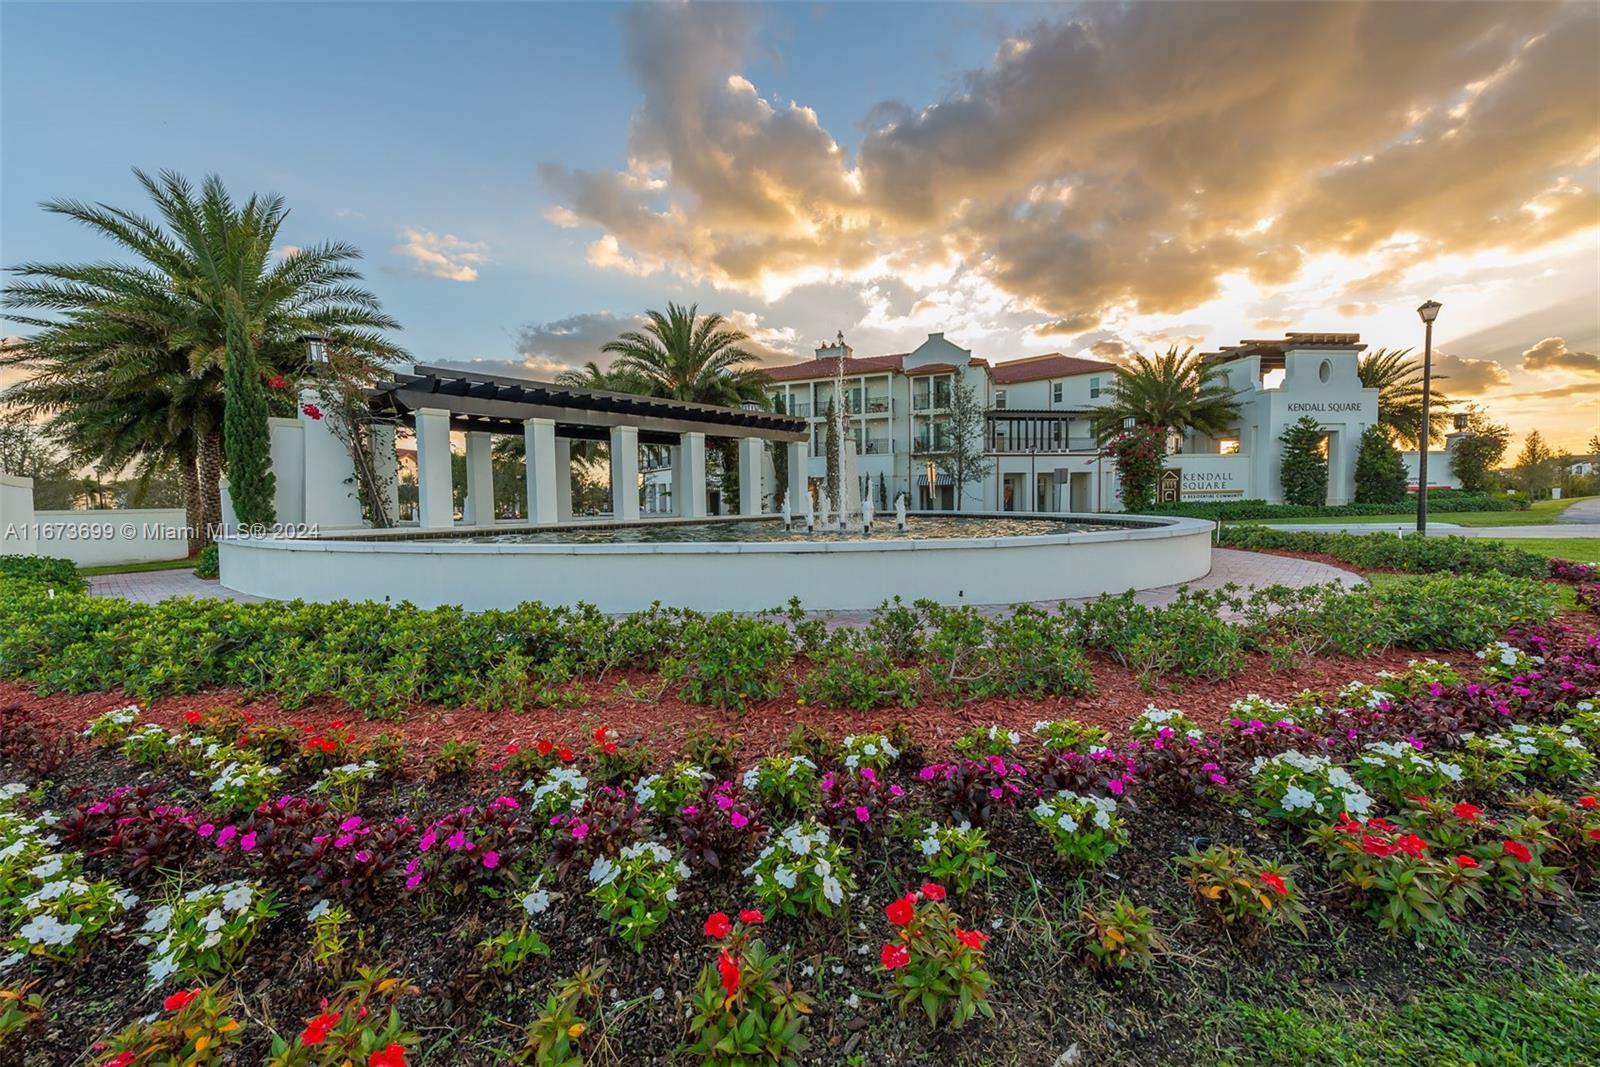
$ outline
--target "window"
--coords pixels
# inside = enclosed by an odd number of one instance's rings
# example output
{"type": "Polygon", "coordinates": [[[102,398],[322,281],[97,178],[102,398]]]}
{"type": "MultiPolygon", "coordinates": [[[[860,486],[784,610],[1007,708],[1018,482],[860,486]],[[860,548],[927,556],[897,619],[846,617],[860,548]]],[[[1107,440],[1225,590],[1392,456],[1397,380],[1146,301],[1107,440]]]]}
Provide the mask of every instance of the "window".
{"type": "Polygon", "coordinates": [[[930,399],[931,381],[926,377],[918,377],[913,379],[912,385],[913,401],[913,408],[917,410],[926,410],[930,405],[930,399]]]}
{"type": "Polygon", "coordinates": [[[1239,454],[1240,448],[1240,441],[1236,439],[1222,439],[1218,441],[1218,450],[1220,454],[1227,455],[1239,454]]]}
{"type": "Polygon", "coordinates": [[[1063,389],[1064,387],[1062,382],[1054,382],[1052,385],[1052,401],[1057,404],[1061,403],[1063,399],[1063,389]]]}
{"type": "Polygon", "coordinates": [[[995,407],[998,409],[1004,409],[1007,405],[1007,394],[1005,389],[998,389],[995,393],[995,407]]]}
{"type": "Polygon", "coordinates": [[[1091,399],[1097,399],[1101,394],[1101,378],[1098,376],[1092,376],[1089,381],[1089,395],[1091,399]]]}
{"type": "Polygon", "coordinates": [[[933,402],[935,409],[949,407],[952,387],[951,377],[947,375],[935,376],[933,383],[933,402]]]}

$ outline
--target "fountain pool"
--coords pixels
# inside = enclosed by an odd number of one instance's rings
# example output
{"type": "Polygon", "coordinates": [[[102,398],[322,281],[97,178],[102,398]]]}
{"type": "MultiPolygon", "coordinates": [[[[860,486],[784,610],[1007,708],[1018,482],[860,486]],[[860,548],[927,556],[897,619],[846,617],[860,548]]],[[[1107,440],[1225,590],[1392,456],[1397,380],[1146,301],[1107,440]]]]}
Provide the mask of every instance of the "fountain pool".
{"type": "Polygon", "coordinates": [[[1212,522],[1172,517],[977,513],[957,515],[912,515],[904,532],[891,520],[875,523],[869,536],[859,528],[806,531],[802,520],[789,532],[775,516],[692,522],[649,520],[628,524],[576,523],[553,527],[480,527],[433,531],[357,531],[314,538],[231,537],[220,543],[221,581],[229,589],[275,599],[408,601],[424,607],[452,604],[479,611],[535,600],[556,604],[590,603],[609,613],[639,610],[653,603],[703,610],[757,611],[782,605],[794,596],[814,610],[866,610],[895,595],[907,600],[925,597],[944,603],[1000,604],[1073,598],[1194,581],[1209,572],[1212,522]]]}

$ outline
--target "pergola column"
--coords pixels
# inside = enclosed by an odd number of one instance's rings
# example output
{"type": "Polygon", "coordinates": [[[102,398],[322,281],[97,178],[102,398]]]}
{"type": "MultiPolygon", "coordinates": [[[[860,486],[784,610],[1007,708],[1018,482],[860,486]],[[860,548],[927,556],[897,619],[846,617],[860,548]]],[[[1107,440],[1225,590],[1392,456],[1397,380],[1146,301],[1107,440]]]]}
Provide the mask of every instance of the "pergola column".
{"type": "Polygon", "coordinates": [[[396,448],[396,432],[393,424],[380,423],[371,427],[369,435],[374,473],[384,496],[383,506],[390,523],[397,522],[399,517],[399,506],[398,491],[399,483],[398,454],[396,448]]]}
{"type": "Polygon", "coordinates": [[[739,511],[741,515],[755,515],[761,513],[762,495],[762,453],[766,442],[759,438],[743,437],[738,439],[738,454],[740,493],[739,511]]]}
{"type": "Polygon", "coordinates": [[[572,502],[572,469],[571,438],[556,438],[554,444],[554,471],[556,502],[556,522],[570,521],[573,517],[572,502]]]}
{"type": "Polygon", "coordinates": [[[685,432],[680,435],[679,460],[674,466],[675,492],[677,514],[684,518],[700,519],[707,517],[706,489],[706,435],[700,432],[685,432]]]}
{"type": "MultiPolygon", "coordinates": [[[[527,518],[530,523],[544,524],[558,522],[558,480],[561,474],[558,458],[554,420],[542,418],[524,420],[525,472],[527,491],[527,518]]],[[[570,506],[570,485],[568,491],[570,506]]]]}
{"type": "Polygon", "coordinates": [[[612,508],[613,518],[618,521],[637,521],[639,517],[639,494],[638,427],[625,425],[610,427],[610,454],[612,508]]]}
{"type": "Polygon", "coordinates": [[[808,442],[786,442],[787,456],[788,483],[786,491],[786,499],[792,513],[801,514],[804,510],[803,500],[808,491],[808,442]]]}
{"type": "Polygon", "coordinates": [[[482,431],[470,431],[465,434],[466,440],[466,463],[467,491],[463,511],[463,521],[470,525],[491,525],[494,519],[492,449],[492,434],[482,431]]]}
{"type": "Polygon", "coordinates": [[[443,409],[418,408],[414,413],[417,454],[418,513],[420,526],[425,529],[446,528],[452,526],[454,513],[450,445],[450,413],[443,409]]]}

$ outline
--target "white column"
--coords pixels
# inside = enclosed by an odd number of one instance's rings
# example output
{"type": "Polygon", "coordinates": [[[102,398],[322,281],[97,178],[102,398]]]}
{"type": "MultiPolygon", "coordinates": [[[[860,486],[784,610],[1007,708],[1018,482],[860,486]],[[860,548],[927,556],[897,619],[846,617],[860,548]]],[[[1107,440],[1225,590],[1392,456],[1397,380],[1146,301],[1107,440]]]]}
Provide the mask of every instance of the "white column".
{"type": "Polygon", "coordinates": [[[765,443],[761,438],[745,437],[738,440],[738,455],[740,491],[739,514],[744,515],[756,515],[761,513],[762,490],[762,453],[765,443]]]}
{"type": "Polygon", "coordinates": [[[380,423],[372,426],[369,432],[369,439],[371,444],[373,469],[385,499],[386,513],[390,522],[397,522],[399,518],[399,469],[395,427],[391,424],[380,423]]]}
{"type": "Polygon", "coordinates": [[[466,464],[467,490],[463,510],[463,522],[469,525],[488,525],[494,522],[492,451],[492,434],[481,431],[471,431],[466,434],[466,464]]]}
{"type": "Polygon", "coordinates": [[[417,450],[418,513],[421,527],[428,529],[450,527],[453,523],[453,509],[449,412],[442,409],[417,409],[414,414],[417,450]]]}
{"type": "Polygon", "coordinates": [[[682,516],[684,505],[684,480],[685,450],[681,444],[668,446],[668,460],[671,470],[669,506],[667,510],[671,514],[682,516]]]}
{"type": "Polygon", "coordinates": [[[557,522],[558,480],[561,473],[558,461],[554,420],[534,417],[524,421],[525,471],[527,494],[527,520],[532,523],[542,524],[557,522]]]}
{"type": "Polygon", "coordinates": [[[572,520],[572,462],[570,438],[556,438],[554,446],[554,475],[556,498],[555,522],[564,522],[572,520]]]}
{"type": "Polygon", "coordinates": [[[615,521],[636,521],[639,517],[639,489],[638,428],[633,426],[615,426],[610,429],[610,450],[612,511],[615,521]]]}
{"type": "Polygon", "coordinates": [[[698,519],[707,517],[706,478],[706,439],[704,433],[688,432],[680,436],[680,452],[683,460],[674,474],[678,481],[678,495],[677,512],[680,517],[698,519]]]}
{"type": "Polygon", "coordinates": [[[787,442],[788,487],[786,491],[790,509],[793,514],[804,514],[804,498],[808,491],[808,442],[787,442]]]}

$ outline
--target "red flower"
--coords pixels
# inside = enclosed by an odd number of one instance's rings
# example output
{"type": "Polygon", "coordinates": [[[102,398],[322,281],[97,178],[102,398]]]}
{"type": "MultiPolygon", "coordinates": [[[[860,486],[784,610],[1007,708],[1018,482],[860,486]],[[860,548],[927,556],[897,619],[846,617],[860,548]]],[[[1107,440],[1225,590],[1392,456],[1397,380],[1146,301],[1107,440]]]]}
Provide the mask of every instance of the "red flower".
{"type": "Polygon", "coordinates": [[[1480,865],[1478,861],[1469,855],[1462,854],[1457,856],[1454,861],[1458,866],[1465,869],[1478,868],[1480,865]]]}
{"type": "Polygon", "coordinates": [[[337,1025],[341,1018],[341,1012],[325,1012],[308,1021],[307,1025],[300,1037],[301,1044],[307,1046],[313,1046],[321,1044],[327,1037],[329,1032],[337,1025]]]}
{"type": "Polygon", "coordinates": [[[958,927],[954,931],[957,940],[966,947],[975,951],[981,951],[985,942],[988,940],[988,936],[976,930],[963,930],[958,927]]]}
{"type": "Polygon", "coordinates": [[[1400,850],[1414,857],[1421,857],[1427,846],[1426,841],[1415,835],[1409,834],[1397,839],[1397,845],[1400,850]]]}
{"type": "Polygon", "coordinates": [[[915,913],[915,904],[916,898],[914,894],[909,893],[904,896],[895,900],[884,909],[885,916],[893,925],[904,926],[911,922],[915,913]]]}
{"type": "Polygon", "coordinates": [[[1468,821],[1472,821],[1476,820],[1477,816],[1482,813],[1482,809],[1467,802],[1459,802],[1452,807],[1452,812],[1456,817],[1468,821]]]}
{"type": "Polygon", "coordinates": [[[1577,801],[1579,807],[1591,810],[1600,809],[1600,799],[1592,795],[1586,795],[1577,801]]]}
{"type": "Polygon", "coordinates": [[[287,381],[284,377],[277,375],[269,377],[266,381],[266,385],[270,388],[276,390],[281,390],[287,387],[287,381]]]}
{"type": "Polygon", "coordinates": [[[883,967],[890,971],[905,966],[909,963],[909,952],[905,946],[897,943],[885,943],[882,947],[880,953],[880,961],[883,967]]]}
{"type": "Polygon", "coordinates": [[[614,742],[605,742],[602,747],[602,751],[606,754],[613,754],[617,752],[619,746],[614,742]]]}
{"type": "Polygon", "coordinates": [[[311,403],[307,403],[302,406],[302,411],[306,416],[314,421],[320,421],[323,417],[323,411],[316,405],[311,403]]]}
{"type": "Polygon", "coordinates": [[[564,762],[570,762],[574,757],[573,751],[569,748],[562,747],[558,753],[558,758],[564,762]]]}
{"type": "Polygon", "coordinates": [[[1513,840],[1508,840],[1503,843],[1503,851],[1520,862],[1526,864],[1531,862],[1532,856],[1531,850],[1525,845],[1513,840]]]}
{"type": "Polygon", "coordinates": [[[550,754],[554,747],[553,742],[547,739],[541,739],[536,742],[536,750],[539,755],[546,756],[550,754]]]}
{"type": "Polygon", "coordinates": [[[403,1045],[396,1043],[391,1043],[384,1048],[371,1053],[368,1060],[368,1067],[406,1067],[405,1050],[403,1045]]]}
{"type": "Polygon", "coordinates": [[[1286,896],[1288,890],[1285,882],[1282,877],[1272,872],[1263,872],[1260,876],[1262,882],[1276,892],[1279,896],[1286,896]]]}
{"type": "Polygon", "coordinates": [[[190,725],[198,725],[202,720],[202,716],[199,712],[190,710],[184,713],[184,720],[190,725]]]}
{"type": "Polygon", "coordinates": [[[739,911],[739,920],[748,925],[758,925],[764,922],[764,916],[761,911],[753,909],[748,909],[739,911]]]}
{"type": "Polygon", "coordinates": [[[1341,812],[1335,828],[1341,831],[1354,833],[1361,832],[1363,827],[1361,823],[1353,819],[1345,812],[1341,812]]]}
{"type": "Polygon", "coordinates": [[[720,975],[722,985],[726,994],[730,997],[736,993],[740,985],[741,972],[738,964],[725,947],[720,950],[717,964],[720,975]]]}
{"type": "Polygon", "coordinates": [[[1390,833],[1394,832],[1399,828],[1380,818],[1375,818],[1368,819],[1367,826],[1371,829],[1390,833]]]}
{"type": "Polygon", "coordinates": [[[200,989],[174,992],[163,1000],[163,1007],[166,1011],[175,1012],[180,1010],[200,995],[200,989]]]}
{"type": "Polygon", "coordinates": [[[1593,840],[1600,841],[1600,828],[1590,829],[1586,832],[1588,837],[1593,840]]]}
{"type": "Polygon", "coordinates": [[[728,916],[722,912],[717,912],[710,915],[705,922],[703,929],[705,935],[719,940],[728,936],[731,929],[731,924],[728,916]]]}
{"type": "Polygon", "coordinates": [[[944,900],[946,896],[946,890],[940,884],[929,882],[924,882],[921,887],[921,895],[927,899],[935,902],[944,900]]]}
{"type": "Polygon", "coordinates": [[[105,1067],[129,1067],[134,1063],[135,1055],[132,1051],[124,1051],[106,1062],[105,1067]]]}
{"type": "Polygon", "coordinates": [[[609,728],[603,725],[593,731],[593,738],[596,743],[605,743],[609,728]]]}
{"type": "Polygon", "coordinates": [[[1398,849],[1393,845],[1381,838],[1371,835],[1364,835],[1362,839],[1362,850],[1368,854],[1382,858],[1394,854],[1398,849]]]}

